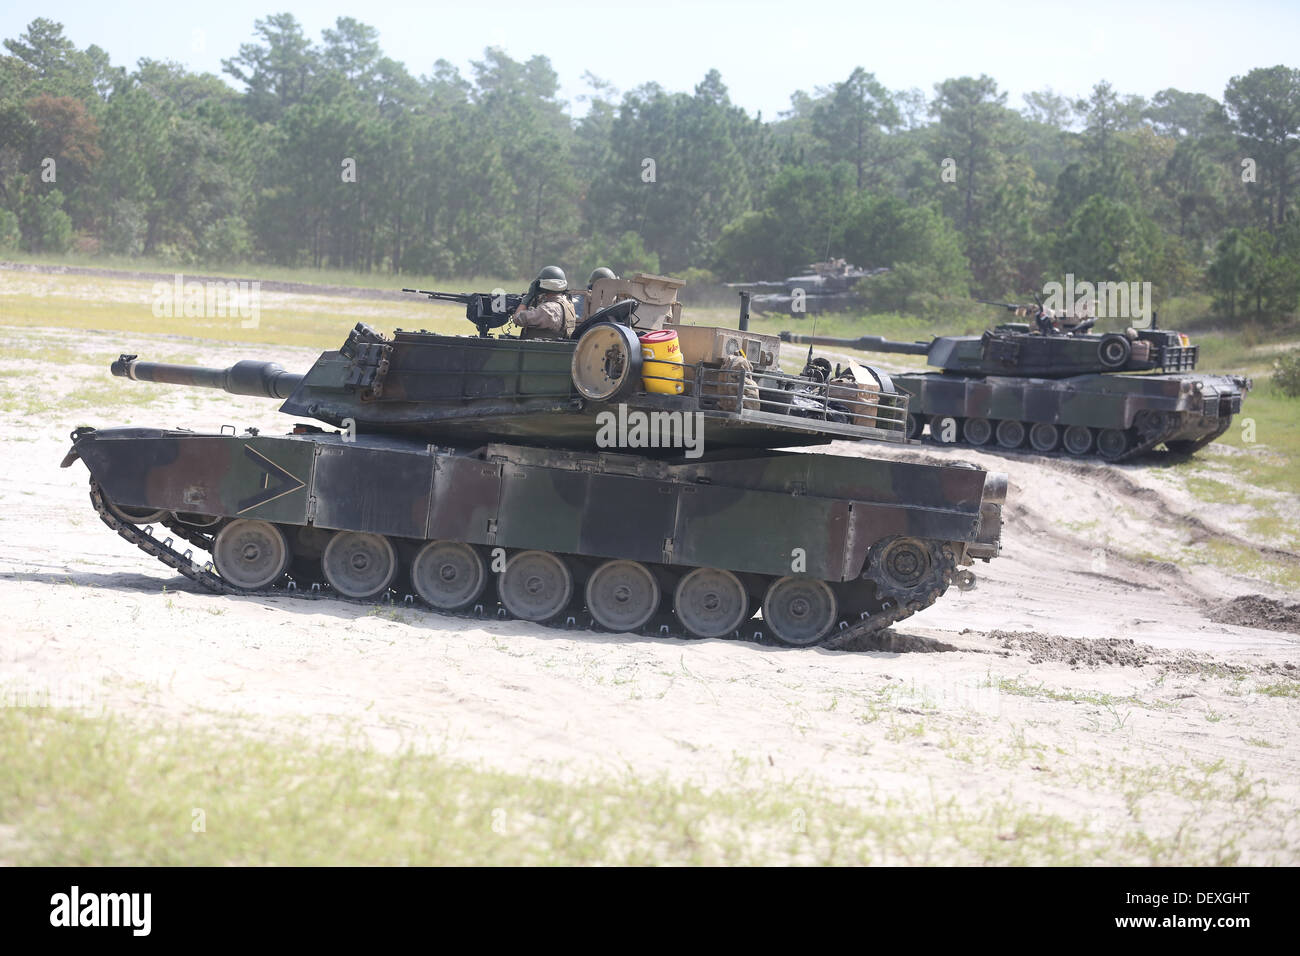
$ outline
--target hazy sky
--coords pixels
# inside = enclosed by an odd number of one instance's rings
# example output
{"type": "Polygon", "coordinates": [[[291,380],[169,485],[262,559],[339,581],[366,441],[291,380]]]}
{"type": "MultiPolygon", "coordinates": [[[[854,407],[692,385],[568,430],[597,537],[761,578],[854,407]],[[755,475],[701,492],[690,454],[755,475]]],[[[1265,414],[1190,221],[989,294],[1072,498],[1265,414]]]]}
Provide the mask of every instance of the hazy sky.
{"type": "Polygon", "coordinates": [[[920,87],[929,95],[936,80],[988,72],[1009,95],[1008,106],[1021,107],[1021,93],[1049,87],[1072,97],[1082,95],[1099,79],[1108,79],[1121,92],[1149,95],[1170,86],[1220,97],[1227,79],[1259,66],[1300,65],[1300,0],[1077,2],[1000,2],[917,0],[890,3],[772,0],[471,0],[455,3],[305,3],[300,0],[224,0],[220,4],[87,0],[44,0],[36,5],[7,0],[0,11],[0,38],[14,38],[35,15],[60,21],[79,48],[95,43],[109,51],[115,65],[133,66],[142,57],[177,60],[193,70],[221,73],[220,62],[252,38],[254,20],[288,8],[313,40],[339,16],[352,16],[379,29],[381,48],[417,75],[428,73],[437,57],[448,59],[465,71],[486,45],[497,45],[519,60],[539,52],[549,57],[561,77],[562,94],[579,114],[586,70],[624,90],[652,80],[671,90],[690,90],[711,66],[719,69],[735,103],[769,118],[788,108],[790,93],[845,79],[855,66],[865,66],[890,89],[920,87]]]}

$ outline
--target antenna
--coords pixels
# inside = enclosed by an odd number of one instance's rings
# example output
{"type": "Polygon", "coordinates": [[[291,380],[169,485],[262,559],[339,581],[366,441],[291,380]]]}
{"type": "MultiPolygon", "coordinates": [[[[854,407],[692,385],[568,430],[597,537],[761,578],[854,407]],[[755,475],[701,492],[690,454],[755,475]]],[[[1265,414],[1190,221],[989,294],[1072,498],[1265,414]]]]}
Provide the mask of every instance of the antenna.
{"type": "MultiPolygon", "coordinates": [[[[832,231],[832,226],[828,224],[828,236],[826,246],[826,250],[823,262],[829,262],[829,253],[831,245],[832,231]]],[[[813,343],[810,341],[808,352],[805,364],[805,368],[811,367],[813,359],[813,343]]],[[[814,312],[814,320],[811,338],[815,338],[818,318],[818,314],[814,312]]]]}
{"type": "Polygon", "coordinates": [[[813,358],[813,350],[814,346],[812,341],[815,337],[818,318],[818,313],[814,313],[814,320],[805,366],[806,369],[812,366],[813,358]]]}

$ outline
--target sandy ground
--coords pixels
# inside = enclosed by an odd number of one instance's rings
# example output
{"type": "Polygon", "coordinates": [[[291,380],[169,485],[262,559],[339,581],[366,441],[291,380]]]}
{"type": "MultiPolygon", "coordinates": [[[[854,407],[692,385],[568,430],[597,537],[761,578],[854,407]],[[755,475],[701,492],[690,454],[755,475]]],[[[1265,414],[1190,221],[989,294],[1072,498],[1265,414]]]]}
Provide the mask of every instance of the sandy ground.
{"type": "MultiPolygon", "coordinates": [[[[1233,509],[1199,509],[1172,469],[1101,465],[1000,453],[961,452],[959,457],[1011,475],[1002,557],[976,567],[977,589],[957,592],[893,629],[879,650],[787,650],[729,641],[683,641],[546,629],[525,623],[469,622],[406,608],[366,608],[337,602],[209,596],[108,532],[90,510],[84,465],[58,468],[75,424],[287,428],[272,403],[112,380],[100,365],[63,365],[50,383],[8,348],[0,364],[5,399],[0,417],[0,683],[9,695],[51,693],[56,702],[168,720],[207,722],[236,715],[257,731],[305,730],[326,737],[360,731],[382,749],[418,746],[477,764],[564,778],[630,771],[722,787],[796,780],[846,801],[983,808],[1006,804],[1079,822],[1099,833],[1134,832],[1155,839],[1191,840],[1211,856],[1218,839],[1238,861],[1300,863],[1300,700],[1264,690],[1300,682],[1300,638],[1295,612],[1242,597],[1259,594],[1293,605],[1300,596],[1203,564],[1131,557],[1185,550],[1211,538],[1255,548],[1233,509]],[[121,405],[87,406],[77,396],[120,383],[121,405]],[[29,391],[44,387],[51,399],[34,413],[29,391]],[[1218,789],[1189,797],[1193,779],[1218,789]]],[[[251,351],[202,342],[40,330],[43,344],[153,355],[175,350],[212,365],[262,356],[299,369],[315,356],[306,350],[251,351]]],[[[836,444],[834,453],[945,460],[934,450],[836,444]]],[[[1271,543],[1255,549],[1272,563],[1300,559],[1271,543]]]]}

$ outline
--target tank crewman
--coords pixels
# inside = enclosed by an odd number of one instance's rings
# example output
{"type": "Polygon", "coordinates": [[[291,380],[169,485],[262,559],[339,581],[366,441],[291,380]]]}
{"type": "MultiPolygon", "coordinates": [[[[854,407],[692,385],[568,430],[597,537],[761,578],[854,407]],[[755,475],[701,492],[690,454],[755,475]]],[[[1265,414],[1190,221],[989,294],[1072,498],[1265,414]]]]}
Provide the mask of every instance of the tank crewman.
{"type": "MultiPolygon", "coordinates": [[[[588,294],[592,291],[596,280],[603,278],[618,279],[617,273],[606,267],[598,267],[590,274],[587,287],[588,294]]],[[[573,297],[573,301],[577,319],[582,320],[585,316],[586,305],[590,297],[578,294],[573,297]]]]}
{"type": "Polygon", "coordinates": [[[547,266],[540,271],[524,301],[514,314],[513,321],[521,330],[521,338],[527,339],[540,338],[562,339],[571,336],[576,325],[576,316],[572,300],[565,293],[567,289],[567,280],[563,271],[558,266],[547,266]]]}

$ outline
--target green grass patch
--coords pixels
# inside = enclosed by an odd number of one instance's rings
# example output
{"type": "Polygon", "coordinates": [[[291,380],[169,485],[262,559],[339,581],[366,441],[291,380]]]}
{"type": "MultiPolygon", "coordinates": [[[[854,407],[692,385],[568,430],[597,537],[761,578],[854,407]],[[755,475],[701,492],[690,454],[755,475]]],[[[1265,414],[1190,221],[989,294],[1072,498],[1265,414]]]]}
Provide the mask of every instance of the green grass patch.
{"type": "Polygon", "coordinates": [[[152,406],[165,396],[158,390],[124,389],[116,380],[100,384],[82,385],[66,395],[55,397],[42,393],[0,385],[0,411],[27,417],[51,418],[59,415],[65,423],[71,423],[80,412],[99,411],[107,407],[119,408],[126,406],[141,408],[152,406]]]}
{"type": "MultiPolygon", "coordinates": [[[[1266,380],[1257,384],[1255,389],[1246,397],[1241,415],[1217,442],[1244,450],[1249,454],[1234,456],[1225,463],[1241,477],[1242,482],[1300,495],[1300,399],[1284,396],[1276,385],[1266,380]]],[[[1214,448],[1210,445],[1202,454],[1214,448]]]]}
{"type": "Polygon", "coordinates": [[[1117,698],[1109,694],[1068,691],[1061,691],[1048,687],[1042,682],[1030,682],[1018,677],[1009,678],[1000,676],[990,676],[985,682],[983,686],[995,688],[1000,692],[1010,695],[1107,706],[1122,702],[1136,703],[1136,700],[1129,698],[1117,698]]]}
{"type": "Polygon", "coordinates": [[[1275,557],[1262,554],[1250,547],[1219,539],[1209,539],[1195,546],[1199,555],[1204,562],[1216,567],[1257,578],[1293,590],[1300,590],[1300,562],[1279,560],[1275,557]]]}
{"type": "Polygon", "coordinates": [[[389,334],[398,327],[460,334],[473,330],[464,318],[463,307],[414,296],[401,302],[299,293],[263,292],[255,326],[244,327],[247,319],[235,312],[220,316],[154,316],[152,280],[102,278],[98,276],[5,273],[7,289],[0,290],[0,323],[17,328],[61,328],[112,331],[152,335],[169,334],[216,341],[257,343],[318,348],[337,348],[357,321],[364,321],[389,334]]]}
{"type": "Polygon", "coordinates": [[[0,819],[9,831],[0,847],[0,862],[42,865],[685,864],[873,863],[1072,864],[1103,862],[1210,863],[1216,858],[1184,839],[1156,840],[1123,827],[1098,831],[1007,797],[970,809],[934,795],[912,801],[886,797],[847,805],[811,787],[740,784],[716,792],[661,779],[609,778],[563,783],[468,767],[412,750],[386,756],[353,741],[331,746],[307,739],[251,739],[236,728],[142,725],[47,707],[0,708],[0,819]]]}
{"type": "Polygon", "coordinates": [[[1188,491],[1203,501],[1215,503],[1246,504],[1253,501],[1243,486],[1237,483],[1232,484],[1220,480],[1189,475],[1185,480],[1188,491]]]}
{"type": "Polygon", "coordinates": [[[1296,699],[1300,699],[1300,682],[1292,681],[1284,681],[1258,688],[1258,692],[1265,695],[1270,696],[1296,699]]]}
{"type": "Polygon", "coordinates": [[[268,281],[295,282],[357,288],[397,290],[404,287],[453,291],[484,291],[499,287],[522,290],[531,278],[476,277],[453,279],[422,275],[395,275],[384,272],[365,273],[339,269],[276,266],[257,263],[213,263],[184,265],[154,257],[91,256],[72,254],[57,255],[11,251],[0,255],[0,260],[32,264],[69,266],[169,274],[177,273],[268,281]]]}

